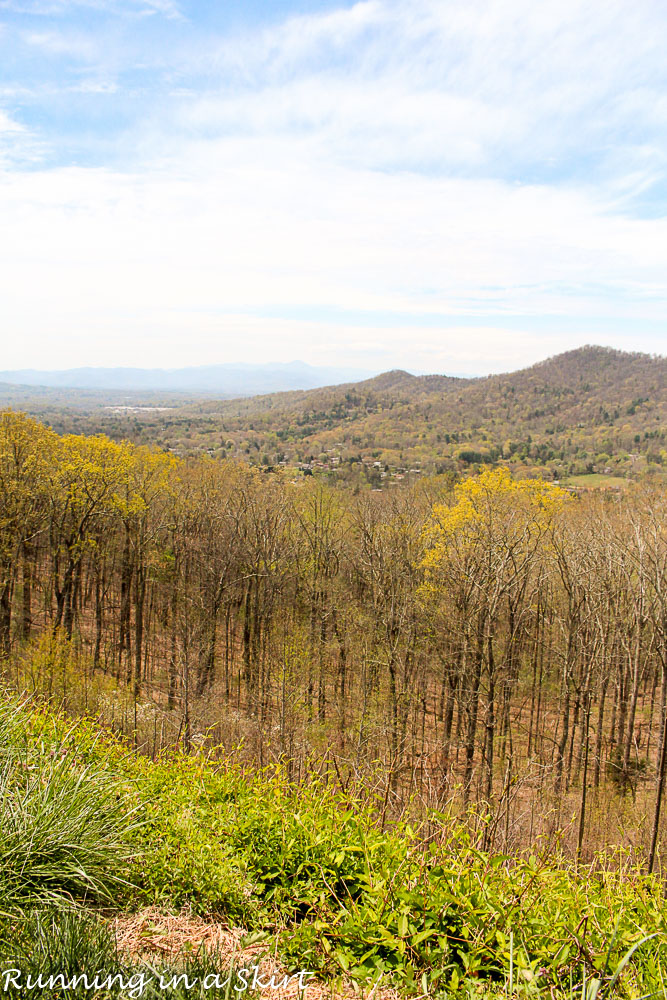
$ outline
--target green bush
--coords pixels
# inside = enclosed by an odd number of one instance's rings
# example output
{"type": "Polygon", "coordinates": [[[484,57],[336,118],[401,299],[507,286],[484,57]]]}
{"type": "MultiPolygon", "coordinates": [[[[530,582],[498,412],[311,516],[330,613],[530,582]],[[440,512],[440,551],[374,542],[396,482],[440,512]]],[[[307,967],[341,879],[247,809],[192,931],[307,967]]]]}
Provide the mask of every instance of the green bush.
{"type": "Polygon", "coordinates": [[[229,760],[216,766],[179,756],[146,769],[145,784],[147,824],[141,828],[143,872],[136,877],[151,899],[189,901],[201,912],[224,913],[250,926],[276,929],[281,953],[292,970],[306,968],[333,977],[344,972],[363,983],[382,975],[410,991],[449,989],[461,982],[505,981],[509,973],[528,990],[597,981],[609,984],[622,957],[651,931],[659,937],[643,944],[631,962],[636,976],[654,984],[660,947],[664,946],[667,916],[658,881],[621,868],[621,859],[601,859],[598,868],[585,872],[557,859],[492,857],[471,847],[468,834],[445,817],[431,817],[443,829],[440,841],[429,846],[404,822],[384,832],[374,823],[375,803],[356,801],[318,781],[291,787],[279,772],[247,773],[229,760]]]}
{"type": "MultiPolygon", "coordinates": [[[[403,870],[401,878],[367,891],[358,905],[341,910],[331,905],[309,924],[297,928],[285,941],[284,952],[292,966],[303,962],[330,975],[342,970],[362,981],[382,975],[420,992],[455,986],[464,979],[506,981],[511,968],[516,982],[527,988],[577,986],[587,979],[609,982],[622,957],[651,930],[658,937],[637,956],[648,970],[667,940],[666,911],[658,884],[600,873],[586,877],[555,863],[541,864],[536,858],[509,860],[450,845],[431,849],[430,858],[413,862],[403,870]]],[[[658,981],[647,975],[646,984],[658,981]]]]}
{"type": "Polygon", "coordinates": [[[125,882],[124,873],[133,850],[131,840],[136,822],[125,783],[105,770],[82,761],[74,746],[64,743],[53,734],[51,740],[30,740],[28,728],[19,733],[23,711],[14,703],[9,711],[5,705],[0,750],[0,906],[6,910],[64,898],[94,901],[111,900],[125,882]]]}

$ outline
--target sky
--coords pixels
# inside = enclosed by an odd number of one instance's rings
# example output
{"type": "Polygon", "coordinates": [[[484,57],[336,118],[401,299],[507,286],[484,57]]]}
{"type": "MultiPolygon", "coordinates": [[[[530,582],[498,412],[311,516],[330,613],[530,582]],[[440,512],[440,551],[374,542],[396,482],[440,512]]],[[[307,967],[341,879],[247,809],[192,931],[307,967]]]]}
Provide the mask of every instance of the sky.
{"type": "Polygon", "coordinates": [[[222,363],[301,360],[311,364],[472,374],[512,370],[589,342],[662,355],[667,349],[667,13],[663,0],[375,0],[345,3],[309,0],[0,0],[0,368],[65,368],[86,365],[168,367],[222,363]]]}

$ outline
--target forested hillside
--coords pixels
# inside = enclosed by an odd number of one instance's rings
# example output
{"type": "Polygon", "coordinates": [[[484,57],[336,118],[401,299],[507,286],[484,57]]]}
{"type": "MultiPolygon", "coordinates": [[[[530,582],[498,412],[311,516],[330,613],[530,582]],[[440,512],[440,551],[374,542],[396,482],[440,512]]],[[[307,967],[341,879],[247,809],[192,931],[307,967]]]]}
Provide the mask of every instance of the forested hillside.
{"type": "MultiPolygon", "coordinates": [[[[525,473],[557,478],[593,472],[633,474],[666,462],[667,404],[667,360],[597,348],[583,348],[513,374],[470,380],[392,372],[366,382],[308,393],[250,400],[214,408],[227,436],[221,451],[248,456],[255,462],[300,462],[316,470],[325,469],[337,479],[346,477],[340,466],[364,464],[375,487],[413,468],[431,472],[474,470],[483,464],[505,464],[525,473]]],[[[208,405],[182,438],[173,425],[164,442],[185,452],[196,442],[210,449],[214,406],[208,405]]]]}
{"type": "Polygon", "coordinates": [[[265,469],[286,468],[325,477],[328,482],[387,488],[430,472],[471,473],[486,465],[505,465],[519,474],[562,480],[581,475],[636,478],[648,471],[661,475],[667,467],[667,359],[591,347],[566,353],[519,372],[474,380],[389,372],[368,381],[307,391],[265,395],[242,400],[212,401],[165,394],[65,394],[8,386],[0,399],[48,421],[58,431],[85,433],[103,431],[113,438],[157,445],[183,457],[205,454],[218,458],[238,458],[265,469]]]}
{"type": "Polygon", "coordinates": [[[647,476],[620,492],[569,493],[544,479],[515,478],[502,466],[462,478],[423,476],[397,490],[349,490],[280,468],[271,474],[237,460],[186,458],[101,435],[60,435],[22,413],[0,413],[0,815],[2,819],[0,962],[14,973],[4,992],[29,996],[21,976],[79,975],[98,968],[120,979],[97,990],[101,998],[163,995],[159,977],[187,976],[198,986],[173,986],[170,996],[230,997],[230,983],[278,963],[278,980],[305,971],[314,982],[338,980],[333,995],[388,985],[409,996],[536,997],[649,996],[662,988],[667,914],[663,898],[667,751],[667,492],[662,478],[647,476]]]}
{"type": "Polygon", "coordinates": [[[0,423],[2,589],[0,593],[0,637],[6,677],[18,688],[34,689],[73,710],[92,710],[150,754],[175,741],[186,749],[219,742],[260,765],[279,759],[294,777],[318,754],[341,783],[359,779],[381,785],[388,815],[404,809],[414,794],[424,805],[489,810],[486,845],[525,846],[564,827],[567,849],[585,853],[614,840],[650,850],[667,699],[665,490],[657,483],[638,484],[624,495],[590,495],[577,499],[545,481],[514,480],[501,468],[453,487],[436,479],[397,492],[349,494],[310,478],[271,477],[240,463],[203,459],[193,462],[99,436],[60,436],[24,416],[6,413],[0,423]],[[619,805],[618,824],[605,814],[611,800],[619,805]]]}

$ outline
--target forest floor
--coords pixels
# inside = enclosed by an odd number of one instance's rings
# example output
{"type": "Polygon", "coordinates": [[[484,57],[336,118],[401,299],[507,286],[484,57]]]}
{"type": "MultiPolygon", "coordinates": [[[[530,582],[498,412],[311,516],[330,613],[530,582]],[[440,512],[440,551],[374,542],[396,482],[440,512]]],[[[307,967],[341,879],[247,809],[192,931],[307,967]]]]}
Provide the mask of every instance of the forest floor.
{"type": "Polygon", "coordinates": [[[214,956],[221,969],[234,967],[248,970],[250,984],[256,973],[259,983],[266,984],[271,1000],[290,1000],[301,997],[308,1000],[352,999],[372,996],[380,1000],[399,1000],[399,991],[378,984],[366,990],[341,976],[334,982],[325,982],[314,977],[304,980],[304,990],[297,974],[291,973],[280,960],[278,939],[254,941],[244,928],[226,926],[223,922],[199,917],[186,906],[178,914],[166,912],[153,906],[134,912],[124,912],[108,918],[120,952],[133,961],[151,965],[168,960],[173,961],[189,952],[193,954],[206,950],[214,956]]]}

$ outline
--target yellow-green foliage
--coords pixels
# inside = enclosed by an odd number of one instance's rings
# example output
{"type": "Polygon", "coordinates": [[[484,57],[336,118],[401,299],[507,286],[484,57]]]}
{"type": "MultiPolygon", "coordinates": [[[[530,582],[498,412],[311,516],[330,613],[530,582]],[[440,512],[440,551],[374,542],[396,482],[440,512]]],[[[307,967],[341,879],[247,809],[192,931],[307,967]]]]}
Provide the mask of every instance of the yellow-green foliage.
{"type": "MultiPolygon", "coordinates": [[[[124,874],[135,885],[129,892],[107,875],[109,858],[101,845],[99,855],[88,837],[86,858],[95,860],[104,892],[115,891],[116,905],[130,907],[153,901],[169,909],[188,904],[197,910],[267,931],[278,931],[278,947],[288,965],[335,976],[345,972],[362,983],[382,977],[409,993],[450,993],[475,982],[504,983],[511,974],[516,992],[528,996],[548,988],[553,996],[584,995],[586,981],[604,994],[647,995],[660,988],[667,928],[667,909],[660,882],[626,865],[622,856],[601,858],[585,868],[533,855],[513,858],[482,852],[446,815],[433,815],[421,830],[402,820],[386,831],[377,823],[376,801],[337,789],[321,778],[290,785],[279,768],[249,773],[228,757],[215,763],[198,757],[166,756],[157,763],[126,753],[119,741],[98,735],[90,723],[74,725],[45,711],[8,706],[4,700],[4,759],[27,759],[46,775],[55,758],[59,775],[69,768],[80,804],[85,802],[87,780],[93,791],[114,788],[116,851],[135,859],[124,874]],[[118,822],[119,809],[129,813],[124,837],[118,822]]],[[[33,894],[40,893],[39,864],[32,870],[29,863],[21,875],[33,894]]],[[[50,891],[58,891],[58,854],[54,850],[48,871],[50,891]]]]}
{"type": "Polygon", "coordinates": [[[93,669],[89,654],[84,653],[77,642],[66,638],[62,631],[43,633],[10,658],[5,667],[5,672],[17,690],[47,700],[53,707],[64,709],[75,715],[101,714],[108,718],[108,705],[124,690],[113,677],[93,669]]]}
{"type": "Polygon", "coordinates": [[[506,467],[485,471],[456,485],[453,505],[434,504],[432,519],[425,532],[430,548],[423,562],[426,569],[434,569],[442,558],[444,550],[452,540],[465,540],[470,546],[480,541],[493,547],[503,540],[509,544],[530,543],[547,529],[554,517],[572,498],[567,492],[552,484],[536,479],[514,480],[506,467]]]}

